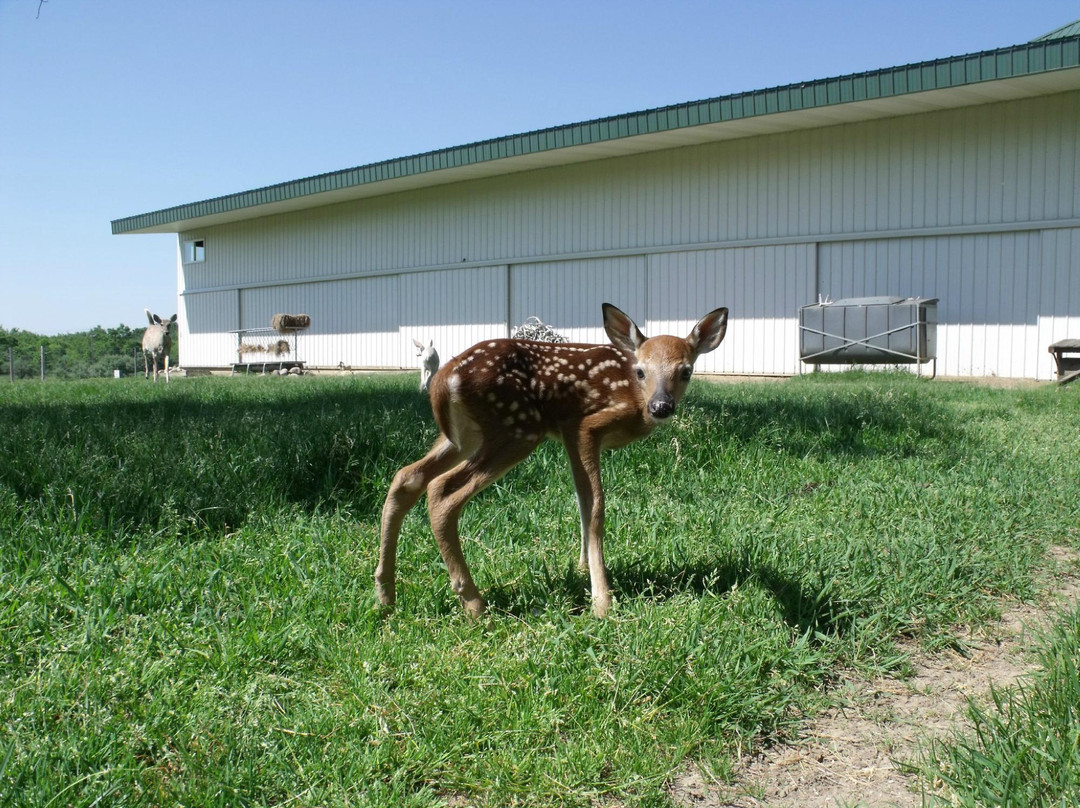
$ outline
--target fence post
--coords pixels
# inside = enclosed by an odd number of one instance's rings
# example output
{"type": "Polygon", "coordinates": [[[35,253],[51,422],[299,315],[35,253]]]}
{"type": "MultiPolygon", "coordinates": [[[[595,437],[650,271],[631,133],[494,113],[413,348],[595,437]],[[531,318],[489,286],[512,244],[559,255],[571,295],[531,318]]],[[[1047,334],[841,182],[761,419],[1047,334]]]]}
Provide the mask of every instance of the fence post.
{"type": "Polygon", "coordinates": [[[40,377],[43,382],[45,379],[45,346],[41,344],[40,349],[40,377]]]}

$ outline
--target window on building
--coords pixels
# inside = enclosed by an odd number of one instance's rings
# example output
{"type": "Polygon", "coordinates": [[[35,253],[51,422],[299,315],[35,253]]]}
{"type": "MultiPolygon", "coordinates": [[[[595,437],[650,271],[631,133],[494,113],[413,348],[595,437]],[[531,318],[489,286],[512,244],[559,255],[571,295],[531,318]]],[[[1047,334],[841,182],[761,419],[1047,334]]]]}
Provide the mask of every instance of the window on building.
{"type": "Polygon", "coordinates": [[[196,263],[205,261],[205,241],[201,239],[197,240],[189,240],[184,242],[184,263],[196,263]]]}

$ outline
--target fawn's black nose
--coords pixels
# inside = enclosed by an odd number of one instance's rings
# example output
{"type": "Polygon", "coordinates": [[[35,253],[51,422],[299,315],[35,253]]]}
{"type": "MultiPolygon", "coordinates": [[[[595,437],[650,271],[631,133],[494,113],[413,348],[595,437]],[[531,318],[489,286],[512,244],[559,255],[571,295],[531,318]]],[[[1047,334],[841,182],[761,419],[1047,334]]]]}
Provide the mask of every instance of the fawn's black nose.
{"type": "Polygon", "coordinates": [[[667,419],[675,412],[675,400],[669,396],[655,397],[649,401],[648,409],[651,416],[657,419],[667,419]]]}

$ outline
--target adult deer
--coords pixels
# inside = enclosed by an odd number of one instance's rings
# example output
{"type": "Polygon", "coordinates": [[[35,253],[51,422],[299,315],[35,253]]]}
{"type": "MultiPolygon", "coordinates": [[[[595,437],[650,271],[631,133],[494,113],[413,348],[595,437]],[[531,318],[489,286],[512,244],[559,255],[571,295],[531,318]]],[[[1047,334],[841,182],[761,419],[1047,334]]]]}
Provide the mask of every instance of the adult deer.
{"type": "Polygon", "coordinates": [[[463,557],[458,529],[459,516],[467,501],[523,460],[548,436],[564,444],[573,474],[581,520],[580,566],[590,572],[593,614],[601,618],[610,611],[611,595],[603,556],[604,502],[600,466],[601,450],[621,447],[645,436],[673,415],[690,379],[697,356],[714,350],[725,336],[728,310],[721,307],[704,316],[685,339],[672,336],[646,337],[626,314],[607,302],[603,306],[604,327],[613,345],[561,344],[505,339],[479,343],[448,362],[432,379],[430,390],[433,412],[441,434],[426,457],[401,469],[394,477],[382,511],[380,559],[375,574],[377,598],[384,607],[394,604],[397,542],[404,516],[426,491],[431,525],[453,587],[469,616],[479,617],[486,607],[463,557]]]}
{"type": "Polygon", "coordinates": [[[142,339],[142,348],[144,355],[144,377],[149,379],[150,367],[152,363],[155,384],[158,380],[159,374],[159,364],[163,362],[164,376],[169,383],[169,354],[171,347],[171,338],[168,329],[178,320],[175,313],[168,321],[152,313],[148,309],[144,309],[149,322],[142,339]]]}

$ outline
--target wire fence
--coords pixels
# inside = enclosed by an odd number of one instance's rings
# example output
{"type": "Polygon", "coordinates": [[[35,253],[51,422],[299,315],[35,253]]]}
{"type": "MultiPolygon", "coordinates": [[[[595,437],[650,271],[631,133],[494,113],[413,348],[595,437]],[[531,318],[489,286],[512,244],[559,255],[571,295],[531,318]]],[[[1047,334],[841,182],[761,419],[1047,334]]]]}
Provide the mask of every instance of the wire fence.
{"type": "MultiPolygon", "coordinates": [[[[113,345],[96,350],[92,342],[81,350],[73,350],[70,342],[54,341],[46,344],[30,345],[23,341],[16,345],[0,346],[0,378],[13,383],[19,380],[66,380],[113,377],[118,378],[144,374],[146,369],[145,359],[139,343],[119,346],[113,345]]],[[[177,366],[175,339],[170,359],[170,365],[177,366]]]]}

